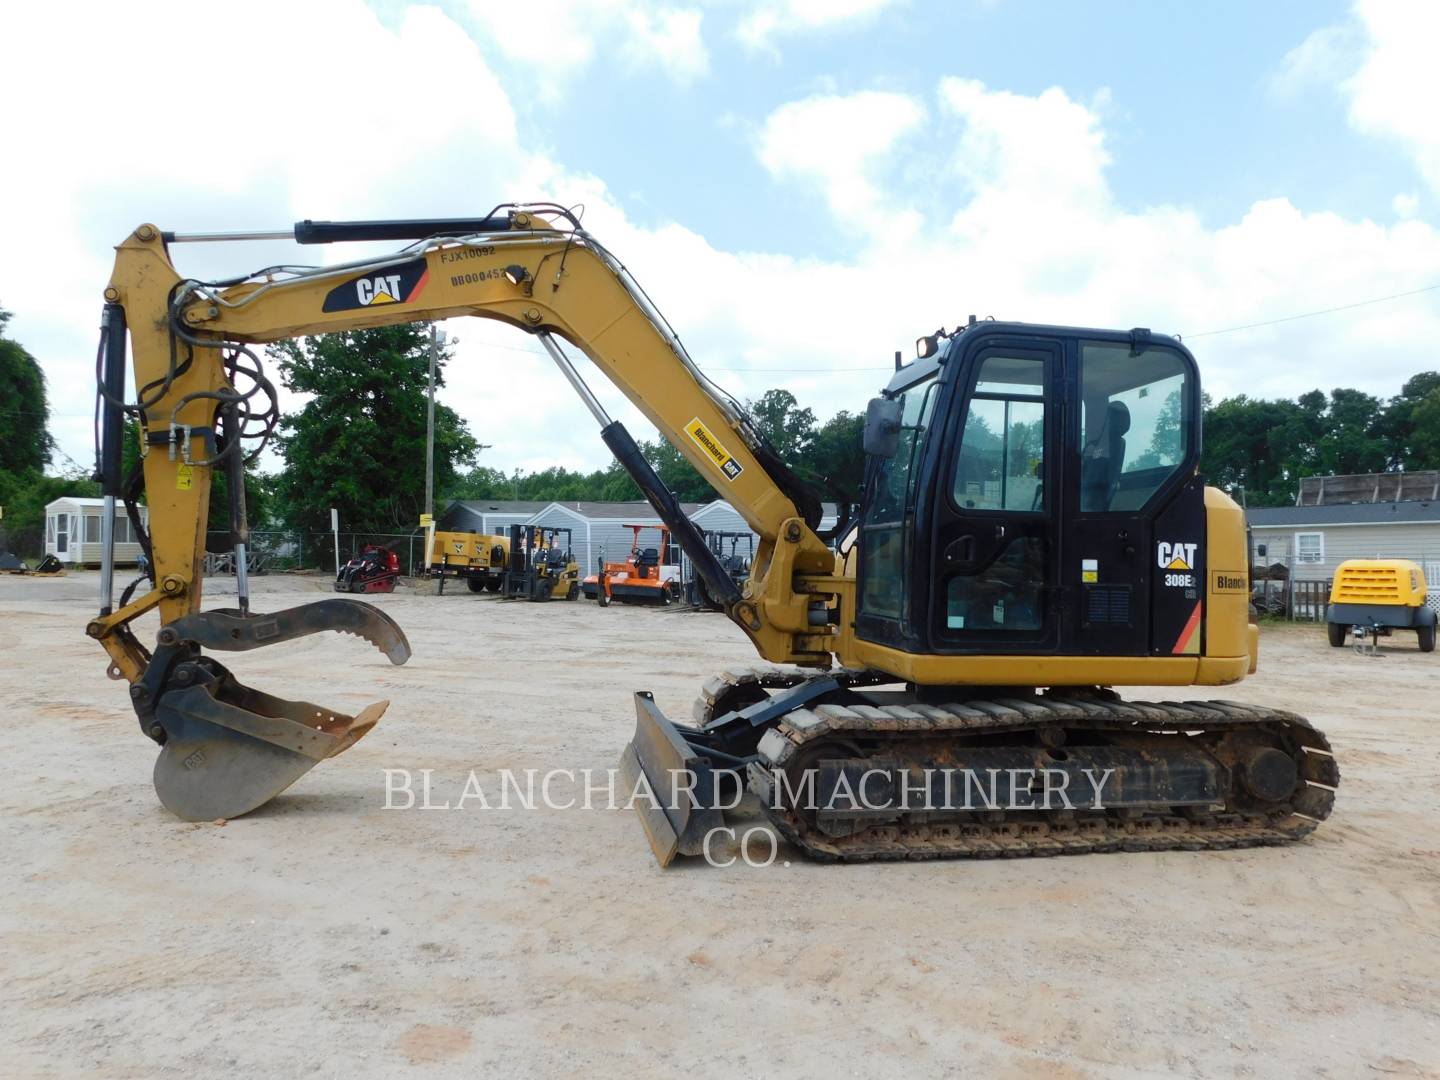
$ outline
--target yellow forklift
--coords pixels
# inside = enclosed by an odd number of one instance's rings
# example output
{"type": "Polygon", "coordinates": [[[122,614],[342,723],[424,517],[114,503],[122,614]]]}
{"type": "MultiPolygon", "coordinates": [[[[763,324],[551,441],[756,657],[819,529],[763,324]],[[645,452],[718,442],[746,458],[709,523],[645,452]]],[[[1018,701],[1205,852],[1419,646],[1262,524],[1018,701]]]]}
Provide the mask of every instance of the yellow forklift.
{"type": "Polygon", "coordinates": [[[572,532],[569,528],[511,525],[509,542],[509,564],[503,578],[502,596],[507,599],[526,599],[532,601],[545,601],[553,599],[576,600],[580,593],[578,566],[573,556],[572,532]]]}

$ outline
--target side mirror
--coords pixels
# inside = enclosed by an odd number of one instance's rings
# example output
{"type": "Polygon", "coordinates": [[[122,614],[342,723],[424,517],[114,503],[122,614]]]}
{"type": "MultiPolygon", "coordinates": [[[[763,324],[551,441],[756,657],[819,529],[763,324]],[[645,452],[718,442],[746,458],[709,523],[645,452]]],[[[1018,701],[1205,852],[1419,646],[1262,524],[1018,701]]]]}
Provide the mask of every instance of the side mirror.
{"type": "Polygon", "coordinates": [[[902,406],[900,401],[881,397],[872,399],[868,404],[863,436],[863,447],[866,454],[885,459],[893,458],[897,452],[899,435],[901,428],[902,406]]]}

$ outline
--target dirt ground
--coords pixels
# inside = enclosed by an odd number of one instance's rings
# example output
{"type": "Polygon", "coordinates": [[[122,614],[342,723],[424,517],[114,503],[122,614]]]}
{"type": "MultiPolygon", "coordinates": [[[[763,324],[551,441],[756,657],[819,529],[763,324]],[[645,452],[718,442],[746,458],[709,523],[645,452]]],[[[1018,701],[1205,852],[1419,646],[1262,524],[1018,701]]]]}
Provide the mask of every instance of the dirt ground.
{"type": "MultiPolygon", "coordinates": [[[[1398,637],[1379,660],[1329,648],[1317,627],[1266,629],[1260,675],[1222,695],[1302,711],[1331,736],[1345,776],[1334,816],[1308,841],[1283,849],[835,867],[810,864],[784,850],[769,868],[657,867],[630,811],[498,809],[498,769],[608,768],[633,730],[632,690],[650,688],[665,711],[684,716],[704,676],[754,659],[742,635],[718,615],[400,592],[377,601],[408,630],[415,658],[401,669],[353,638],[330,634],[239,657],[231,667],[262,690],[351,710],[385,697],[392,709],[372,735],[255,814],[224,824],[180,824],[155,801],[149,775],[155,753],[83,628],[95,605],[96,574],[54,581],[0,577],[2,787],[0,791],[0,1072],[9,1077],[635,1075],[1113,1077],[1440,1076],[1440,660],[1398,637]],[[473,769],[492,808],[385,810],[385,769],[432,770],[432,803],[455,802],[473,769]]],[[[257,582],[258,608],[276,609],[328,588],[328,581],[268,577],[257,582]]]]}

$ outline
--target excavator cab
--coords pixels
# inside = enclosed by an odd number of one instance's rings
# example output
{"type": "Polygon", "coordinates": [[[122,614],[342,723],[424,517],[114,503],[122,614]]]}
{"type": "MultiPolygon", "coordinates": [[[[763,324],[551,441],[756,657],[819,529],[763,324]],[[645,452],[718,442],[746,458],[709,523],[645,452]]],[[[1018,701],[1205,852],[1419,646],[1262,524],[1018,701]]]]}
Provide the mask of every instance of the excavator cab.
{"type": "Polygon", "coordinates": [[[860,536],[857,637],[909,653],[941,656],[974,653],[1140,656],[1198,653],[1205,556],[1205,503],[1198,467],[1199,381],[1194,360],[1180,343],[1136,331],[1121,333],[1011,324],[981,325],[938,343],[934,355],[900,370],[884,394],[900,414],[893,454],[871,458],[860,536]]]}

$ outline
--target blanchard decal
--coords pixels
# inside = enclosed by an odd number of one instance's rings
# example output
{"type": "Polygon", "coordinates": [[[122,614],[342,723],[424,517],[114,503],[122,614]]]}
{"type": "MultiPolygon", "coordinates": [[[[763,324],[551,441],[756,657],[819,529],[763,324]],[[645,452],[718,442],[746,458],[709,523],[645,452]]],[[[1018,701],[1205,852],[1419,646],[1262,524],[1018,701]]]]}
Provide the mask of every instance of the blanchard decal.
{"type": "Polygon", "coordinates": [[[1157,546],[1157,565],[1162,569],[1168,571],[1164,576],[1164,585],[1172,587],[1194,588],[1196,584],[1196,575],[1192,572],[1195,564],[1195,553],[1198,545],[1194,543],[1158,541],[1157,546]]]}
{"type": "Polygon", "coordinates": [[[1211,593],[1248,593],[1248,582],[1244,573],[1234,572],[1214,571],[1211,576],[1211,593]]]}
{"type": "Polygon", "coordinates": [[[326,296],[322,309],[326,313],[353,310],[380,305],[414,302],[428,281],[428,264],[425,258],[417,259],[353,278],[333,288],[326,296]]]}
{"type": "Polygon", "coordinates": [[[686,426],[686,430],[694,442],[702,448],[721,470],[727,478],[732,481],[743,471],[743,467],[733,457],[725,447],[697,417],[686,426]]]}

